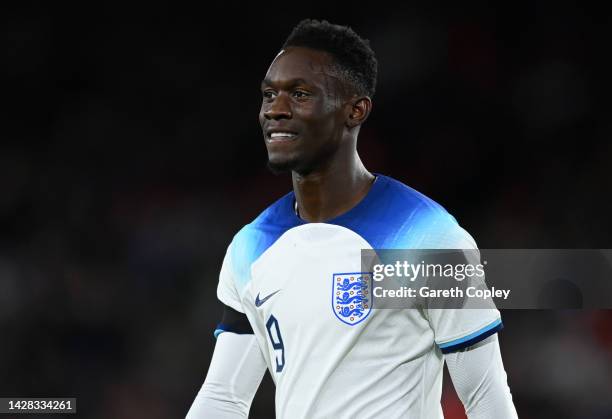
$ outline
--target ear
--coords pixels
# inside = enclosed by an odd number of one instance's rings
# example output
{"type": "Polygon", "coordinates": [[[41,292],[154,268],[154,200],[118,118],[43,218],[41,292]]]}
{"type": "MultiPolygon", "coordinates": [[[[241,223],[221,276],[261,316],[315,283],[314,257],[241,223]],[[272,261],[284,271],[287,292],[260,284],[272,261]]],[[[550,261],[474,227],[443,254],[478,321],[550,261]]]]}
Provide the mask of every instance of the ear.
{"type": "Polygon", "coordinates": [[[352,98],[347,105],[348,109],[348,114],[346,120],[345,125],[350,129],[362,124],[368,117],[371,111],[372,107],[372,100],[367,95],[362,97],[356,97],[352,98]]]}

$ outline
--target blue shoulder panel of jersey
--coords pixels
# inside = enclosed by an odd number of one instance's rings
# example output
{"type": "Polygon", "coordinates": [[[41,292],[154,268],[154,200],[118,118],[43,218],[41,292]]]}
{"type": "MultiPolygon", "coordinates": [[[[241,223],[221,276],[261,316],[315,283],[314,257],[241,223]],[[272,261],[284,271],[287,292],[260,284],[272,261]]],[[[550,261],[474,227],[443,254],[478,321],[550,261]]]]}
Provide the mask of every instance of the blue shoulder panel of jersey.
{"type": "Polygon", "coordinates": [[[250,277],[249,273],[251,264],[283,234],[288,230],[294,227],[306,223],[295,215],[293,208],[294,196],[292,191],[278,200],[266,209],[253,221],[242,228],[236,235],[232,243],[232,258],[233,262],[232,267],[236,276],[236,280],[243,286],[248,281],[250,277]]]}
{"type": "MultiPolygon", "coordinates": [[[[456,225],[455,219],[442,207],[434,201],[413,189],[389,177],[377,173],[377,179],[367,195],[354,208],[339,216],[327,221],[327,223],[342,226],[355,232],[365,239],[373,248],[413,248],[419,243],[424,235],[446,230],[451,225],[456,225]]],[[[266,209],[252,222],[241,229],[234,238],[232,245],[233,270],[241,286],[249,280],[250,265],[283,234],[290,229],[307,223],[295,214],[294,209],[295,196],[293,192],[289,192],[266,209]]]]}
{"type": "Polygon", "coordinates": [[[367,241],[374,249],[391,249],[414,248],[421,242],[424,235],[436,234],[437,231],[443,232],[449,228],[457,226],[457,222],[443,207],[424,195],[402,183],[387,176],[377,175],[377,179],[366,197],[352,210],[328,222],[339,225],[353,230],[367,241]]]}

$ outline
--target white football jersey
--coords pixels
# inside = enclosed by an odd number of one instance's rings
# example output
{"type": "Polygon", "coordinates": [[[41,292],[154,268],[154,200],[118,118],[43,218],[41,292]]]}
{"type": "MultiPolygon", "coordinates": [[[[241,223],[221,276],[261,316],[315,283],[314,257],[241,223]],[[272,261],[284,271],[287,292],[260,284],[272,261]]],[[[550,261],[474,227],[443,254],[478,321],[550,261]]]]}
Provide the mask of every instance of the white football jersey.
{"type": "MultiPolygon", "coordinates": [[[[416,191],[389,177],[379,175],[365,198],[350,211],[324,223],[307,223],[294,213],[295,195],[291,192],[269,207],[235,236],[229,247],[221,270],[218,295],[221,302],[247,315],[276,385],[276,413],[278,418],[419,418],[443,418],[440,402],[442,388],[443,354],[469,346],[502,328],[499,310],[372,309],[367,297],[355,292],[361,272],[361,249],[475,249],[474,241],[441,206],[416,191]]],[[[221,323],[214,335],[225,331],[221,323]]]]}

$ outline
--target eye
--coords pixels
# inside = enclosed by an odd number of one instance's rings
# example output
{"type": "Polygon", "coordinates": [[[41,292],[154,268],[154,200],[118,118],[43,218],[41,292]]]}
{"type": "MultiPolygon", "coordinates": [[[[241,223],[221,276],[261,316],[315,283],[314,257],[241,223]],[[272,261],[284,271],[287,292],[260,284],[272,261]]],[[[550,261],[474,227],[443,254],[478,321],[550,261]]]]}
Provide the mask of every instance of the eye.
{"type": "Polygon", "coordinates": [[[297,98],[304,98],[310,96],[310,94],[304,91],[299,90],[295,90],[297,91],[294,91],[293,96],[297,98]]]}
{"type": "Polygon", "coordinates": [[[270,90],[267,90],[262,92],[262,95],[264,99],[269,100],[273,98],[274,96],[274,92],[270,90]]]}

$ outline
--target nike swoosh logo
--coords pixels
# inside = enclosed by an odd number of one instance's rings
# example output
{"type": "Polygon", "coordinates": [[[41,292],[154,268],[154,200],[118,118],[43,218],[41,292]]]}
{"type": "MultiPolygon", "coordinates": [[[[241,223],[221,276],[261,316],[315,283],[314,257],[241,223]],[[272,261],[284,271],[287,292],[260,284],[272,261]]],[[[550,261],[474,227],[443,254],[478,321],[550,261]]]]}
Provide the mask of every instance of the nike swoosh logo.
{"type": "Polygon", "coordinates": [[[255,303],[256,307],[260,307],[262,305],[269,299],[273,296],[280,291],[280,289],[266,296],[265,298],[261,299],[259,297],[259,292],[258,295],[256,296],[255,303]]]}

